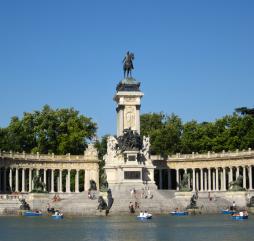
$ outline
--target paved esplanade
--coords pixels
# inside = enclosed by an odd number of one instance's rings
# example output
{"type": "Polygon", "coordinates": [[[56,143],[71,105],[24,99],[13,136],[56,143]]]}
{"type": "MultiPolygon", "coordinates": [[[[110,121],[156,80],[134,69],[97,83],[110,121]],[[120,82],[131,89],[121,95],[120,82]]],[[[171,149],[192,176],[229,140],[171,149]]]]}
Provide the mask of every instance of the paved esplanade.
{"type": "Polygon", "coordinates": [[[31,192],[33,189],[33,177],[38,175],[43,176],[43,181],[46,185],[45,189],[49,192],[68,193],[74,192],[79,193],[82,185],[84,190],[88,190],[90,186],[90,180],[94,180],[99,187],[99,179],[98,154],[96,148],[90,143],[83,155],[58,155],[50,154],[52,155],[33,154],[5,152],[0,152],[0,190],[2,193],[9,192],[31,192]],[[71,174],[75,174],[75,190],[71,190],[71,174]],[[82,171],[84,175],[84,181],[81,186],[79,175],[82,171]],[[57,185],[55,185],[55,178],[57,181],[57,185]]]}

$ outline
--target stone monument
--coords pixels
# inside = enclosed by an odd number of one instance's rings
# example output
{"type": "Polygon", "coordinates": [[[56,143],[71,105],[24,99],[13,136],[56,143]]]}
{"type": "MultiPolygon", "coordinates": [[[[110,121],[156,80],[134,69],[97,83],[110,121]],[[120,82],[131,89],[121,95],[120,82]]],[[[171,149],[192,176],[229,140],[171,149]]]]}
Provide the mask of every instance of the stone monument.
{"type": "Polygon", "coordinates": [[[117,136],[109,136],[107,142],[107,153],[104,157],[105,163],[105,170],[107,177],[107,181],[111,189],[143,188],[145,184],[152,189],[157,188],[154,181],[154,167],[150,158],[150,142],[149,137],[140,137],[140,113],[141,99],[144,95],[140,90],[140,83],[131,76],[131,70],[134,69],[132,61],[134,58],[134,54],[128,52],[124,60],[124,79],[117,85],[114,100],[117,105],[116,111],[117,113],[117,136]],[[126,63],[126,61],[131,61],[131,63],[126,63]],[[127,70],[127,78],[125,73],[127,70]]]}

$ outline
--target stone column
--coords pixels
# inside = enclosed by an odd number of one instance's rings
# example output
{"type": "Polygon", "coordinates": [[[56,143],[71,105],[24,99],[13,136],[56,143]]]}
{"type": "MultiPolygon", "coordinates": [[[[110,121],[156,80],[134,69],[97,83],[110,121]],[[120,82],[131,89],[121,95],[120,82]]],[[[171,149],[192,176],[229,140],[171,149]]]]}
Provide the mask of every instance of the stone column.
{"type": "Polygon", "coordinates": [[[4,168],[3,171],[3,191],[6,192],[6,168],[4,168]]]}
{"type": "Polygon", "coordinates": [[[249,190],[253,190],[252,179],[252,167],[250,164],[249,169],[249,190]]]}
{"type": "Polygon", "coordinates": [[[70,189],[70,171],[68,168],[67,172],[68,171],[66,178],[66,193],[70,193],[71,192],[70,189]]]}
{"type": "Polygon", "coordinates": [[[204,185],[204,189],[206,192],[208,188],[206,187],[208,187],[207,180],[207,171],[204,171],[204,180],[205,178],[204,185]]]}
{"type": "Polygon", "coordinates": [[[199,190],[199,175],[198,170],[195,174],[196,178],[196,190],[199,190]]]}
{"type": "Polygon", "coordinates": [[[31,177],[32,183],[31,181],[32,185],[32,191],[34,188],[34,182],[33,177],[34,179],[34,169],[32,169],[31,173],[31,177]]]}
{"type": "Polygon", "coordinates": [[[229,183],[233,181],[233,167],[228,168],[230,169],[229,174],[229,183]]]}
{"type": "Polygon", "coordinates": [[[19,192],[19,175],[18,168],[16,168],[15,172],[16,170],[15,180],[16,178],[15,183],[15,191],[18,192],[19,192]]]}
{"type": "Polygon", "coordinates": [[[226,186],[227,188],[226,181],[226,167],[224,167],[223,170],[223,191],[226,191],[226,186]]]}
{"type": "Polygon", "coordinates": [[[247,167],[243,166],[243,188],[247,189],[246,188],[247,185],[246,184],[246,168],[247,167]]]}
{"type": "Polygon", "coordinates": [[[140,134],[140,107],[138,104],[136,107],[136,125],[138,134],[140,134]]]}
{"type": "Polygon", "coordinates": [[[119,108],[119,118],[118,129],[119,127],[118,134],[119,136],[123,134],[123,124],[124,116],[122,115],[124,115],[123,111],[122,107],[123,108],[122,106],[117,107],[119,108]]]}
{"type": "Polygon", "coordinates": [[[47,169],[44,169],[43,172],[43,181],[45,185],[44,191],[45,190],[46,192],[47,188],[47,176],[46,172],[47,174],[47,169]]]}
{"type": "Polygon", "coordinates": [[[25,170],[26,169],[22,168],[22,192],[25,192],[25,170]]]}
{"type": "Polygon", "coordinates": [[[52,169],[51,172],[51,193],[54,193],[54,169],[52,169]]]}
{"type": "Polygon", "coordinates": [[[213,181],[212,187],[212,191],[215,191],[215,173],[214,169],[211,170],[212,176],[212,183],[213,181]]]}
{"type": "Polygon", "coordinates": [[[177,183],[176,188],[177,192],[179,189],[180,182],[179,181],[179,169],[176,169],[176,185],[177,183]]]}
{"type": "Polygon", "coordinates": [[[62,189],[62,169],[59,169],[59,192],[62,193],[63,192],[62,189]]]}
{"type": "Polygon", "coordinates": [[[159,169],[159,189],[162,189],[162,169],[159,169]]]}
{"type": "Polygon", "coordinates": [[[168,173],[168,189],[172,189],[171,182],[171,171],[169,168],[168,173]]]}
{"type": "Polygon", "coordinates": [[[208,168],[208,191],[211,191],[211,170],[212,169],[208,168]]]}
{"type": "Polygon", "coordinates": [[[200,179],[201,182],[200,191],[204,192],[202,191],[204,191],[203,180],[203,168],[201,168],[200,171],[200,177],[201,181],[200,179]]]}
{"type": "Polygon", "coordinates": [[[219,191],[219,169],[217,166],[216,171],[216,191],[219,191]]]}
{"type": "Polygon", "coordinates": [[[29,192],[33,191],[32,190],[32,169],[29,169],[29,192]]]}
{"type": "Polygon", "coordinates": [[[238,178],[240,171],[239,172],[239,167],[238,165],[236,172],[236,180],[238,178]]]}
{"type": "Polygon", "coordinates": [[[193,173],[193,191],[196,191],[196,174],[195,169],[196,168],[192,169],[193,173]]]}
{"type": "Polygon", "coordinates": [[[76,170],[75,181],[75,192],[78,193],[79,193],[79,170],[76,170]]]}
{"type": "Polygon", "coordinates": [[[9,174],[9,181],[10,191],[12,192],[13,191],[12,188],[12,170],[10,167],[9,174]]]}

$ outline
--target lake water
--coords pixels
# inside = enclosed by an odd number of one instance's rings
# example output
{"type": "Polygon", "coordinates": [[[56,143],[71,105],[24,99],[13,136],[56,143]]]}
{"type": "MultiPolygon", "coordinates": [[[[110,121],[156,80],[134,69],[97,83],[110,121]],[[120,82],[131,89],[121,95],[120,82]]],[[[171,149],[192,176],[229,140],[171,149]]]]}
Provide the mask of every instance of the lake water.
{"type": "Polygon", "coordinates": [[[172,241],[237,241],[254,241],[254,216],[249,216],[249,220],[239,221],[231,220],[230,216],[222,215],[200,215],[198,216],[177,217],[167,216],[154,216],[152,220],[142,222],[136,220],[135,216],[119,217],[78,217],[68,218],[66,217],[62,220],[53,220],[49,217],[0,217],[0,241],[70,241],[88,241],[92,240],[109,241],[143,241],[141,240],[152,241],[157,240],[161,241],[165,240],[172,241]]]}

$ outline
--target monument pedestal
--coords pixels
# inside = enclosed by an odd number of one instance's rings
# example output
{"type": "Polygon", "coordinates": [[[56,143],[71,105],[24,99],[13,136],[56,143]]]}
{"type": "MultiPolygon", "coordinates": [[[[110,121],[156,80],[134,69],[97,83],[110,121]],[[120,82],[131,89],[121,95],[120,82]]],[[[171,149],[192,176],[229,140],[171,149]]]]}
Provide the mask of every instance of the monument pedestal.
{"type": "Polygon", "coordinates": [[[139,189],[147,187],[150,189],[157,189],[154,180],[154,167],[150,158],[149,151],[150,145],[149,138],[142,139],[140,135],[140,113],[141,99],[144,95],[140,90],[140,83],[133,78],[129,77],[121,81],[116,88],[117,92],[114,97],[117,104],[117,138],[110,136],[107,141],[107,153],[104,158],[105,162],[105,167],[104,167],[107,177],[109,188],[117,190],[129,190],[134,188],[139,189]]]}

